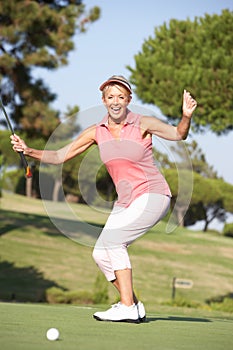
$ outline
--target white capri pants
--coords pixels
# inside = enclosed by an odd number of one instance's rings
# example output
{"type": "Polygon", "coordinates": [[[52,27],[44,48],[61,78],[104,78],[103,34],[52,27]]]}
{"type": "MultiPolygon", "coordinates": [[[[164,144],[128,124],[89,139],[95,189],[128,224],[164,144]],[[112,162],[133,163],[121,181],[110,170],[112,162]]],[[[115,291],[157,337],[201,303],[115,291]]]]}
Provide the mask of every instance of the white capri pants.
{"type": "Polygon", "coordinates": [[[127,249],[127,247],[144,234],[164,217],[168,211],[170,206],[170,197],[164,195],[152,193],[145,193],[132,202],[130,206],[126,208],[115,205],[99,237],[96,242],[93,252],[93,257],[96,263],[105,276],[108,281],[112,281],[116,280],[115,271],[119,270],[131,269],[131,265],[127,249]]]}

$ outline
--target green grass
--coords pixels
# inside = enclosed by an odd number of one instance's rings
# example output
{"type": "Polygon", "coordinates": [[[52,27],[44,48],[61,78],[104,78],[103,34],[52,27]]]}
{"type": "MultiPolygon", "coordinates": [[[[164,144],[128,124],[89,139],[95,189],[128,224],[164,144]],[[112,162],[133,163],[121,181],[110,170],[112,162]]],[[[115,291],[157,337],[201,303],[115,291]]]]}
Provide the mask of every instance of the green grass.
{"type": "MultiPolygon", "coordinates": [[[[37,302],[43,299],[45,290],[53,286],[68,290],[92,291],[99,271],[91,258],[93,238],[100,230],[108,214],[98,212],[83,205],[74,204],[70,206],[80,219],[91,224],[97,233],[90,232],[79,222],[75,223],[74,214],[65,211],[62,203],[57,203],[55,217],[60,220],[58,224],[65,228],[67,225],[73,229],[77,229],[72,240],[63,234],[50,220],[41,201],[5,193],[1,199],[0,222],[0,299],[5,300],[15,299],[22,302],[0,303],[0,348],[6,350],[41,350],[58,349],[107,350],[111,349],[120,350],[231,350],[233,346],[233,313],[212,310],[204,303],[207,298],[232,292],[233,239],[228,238],[212,233],[193,232],[179,228],[171,234],[164,233],[166,224],[162,222],[129,249],[134,271],[134,280],[137,293],[145,304],[147,311],[147,322],[139,325],[119,323],[97,322],[91,317],[95,311],[106,309],[107,305],[50,305],[37,302]],[[194,285],[192,289],[177,289],[177,297],[202,304],[200,308],[173,307],[163,304],[171,300],[171,282],[173,277],[193,279],[194,285]],[[54,326],[60,330],[60,340],[53,342],[46,340],[46,330],[54,326]],[[82,241],[83,245],[74,240],[82,241]]],[[[117,296],[115,290],[109,285],[110,302],[114,302],[117,296]]]]}
{"type": "MultiPolygon", "coordinates": [[[[55,215],[62,227],[70,227],[77,230],[72,239],[68,238],[57,229],[50,220],[41,201],[11,194],[5,193],[1,199],[0,222],[0,299],[5,300],[15,299],[19,301],[42,301],[45,290],[50,287],[55,286],[68,290],[87,291],[92,291],[97,276],[98,270],[92,258],[92,243],[99,232],[107,217],[106,213],[98,212],[84,205],[74,204],[70,205],[72,211],[85,221],[91,223],[94,230],[94,236],[87,230],[83,228],[82,223],[74,219],[74,214],[64,211],[63,203],[56,203],[56,211],[55,215]],[[81,242],[86,245],[77,243],[75,239],[81,242]]],[[[204,305],[205,300],[218,295],[223,295],[232,292],[233,270],[233,239],[212,233],[194,232],[180,228],[170,234],[165,233],[165,223],[161,222],[146,235],[129,248],[134,274],[134,281],[136,292],[146,305],[149,310],[154,305],[162,304],[171,299],[171,284],[174,276],[193,280],[194,284],[192,289],[177,289],[177,298],[184,298],[204,305]]],[[[110,302],[115,302],[117,295],[113,287],[109,285],[110,302]]],[[[47,206],[54,206],[53,202],[47,202],[47,206]]]]}
{"type": "Polygon", "coordinates": [[[28,304],[0,303],[0,341],[1,349],[8,350],[45,350],[54,349],[75,350],[79,349],[86,350],[107,350],[111,349],[120,350],[149,350],[153,349],[160,350],[231,350],[233,345],[232,331],[233,323],[233,319],[222,314],[205,312],[205,315],[199,312],[182,309],[177,310],[173,308],[161,308],[155,312],[149,313],[147,322],[139,325],[121,323],[99,322],[93,319],[92,314],[99,308],[95,307],[61,306],[62,305],[51,306],[40,304],[28,304]],[[46,338],[46,330],[52,327],[58,328],[61,337],[58,341],[48,341],[46,338]]]}

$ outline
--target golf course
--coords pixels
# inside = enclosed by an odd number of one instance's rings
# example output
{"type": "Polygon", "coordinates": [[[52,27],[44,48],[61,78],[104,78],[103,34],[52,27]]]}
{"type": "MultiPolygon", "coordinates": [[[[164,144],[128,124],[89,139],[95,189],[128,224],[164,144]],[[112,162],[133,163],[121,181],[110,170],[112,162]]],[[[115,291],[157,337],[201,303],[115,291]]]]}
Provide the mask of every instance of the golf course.
{"type": "Polygon", "coordinates": [[[69,349],[114,349],[203,350],[229,350],[233,348],[233,310],[232,303],[233,281],[233,239],[214,232],[196,232],[182,228],[178,228],[170,234],[166,234],[166,222],[161,222],[129,248],[130,255],[134,271],[134,282],[136,293],[145,305],[147,312],[147,322],[137,324],[98,322],[92,316],[94,312],[107,309],[111,305],[118,301],[115,289],[106,283],[108,300],[105,304],[94,302],[99,271],[92,258],[92,245],[95,237],[90,235],[81,224],[86,223],[91,227],[91,232],[99,232],[107,217],[107,213],[98,211],[81,204],[70,204],[72,216],[62,210],[62,203],[57,203],[57,220],[48,216],[48,208],[52,203],[44,203],[40,200],[4,192],[1,200],[0,221],[0,347],[5,350],[69,349]],[[66,293],[72,293],[80,298],[56,303],[48,297],[53,289],[66,293]],[[186,281],[192,281],[190,288],[176,288],[172,299],[172,283],[174,277],[186,281]],[[49,341],[46,337],[47,330],[52,327],[58,328],[60,335],[57,341],[49,341]],[[62,233],[59,227],[72,227],[72,232],[77,228],[76,236],[62,233]],[[80,220],[75,227],[74,214],[80,220]]]}

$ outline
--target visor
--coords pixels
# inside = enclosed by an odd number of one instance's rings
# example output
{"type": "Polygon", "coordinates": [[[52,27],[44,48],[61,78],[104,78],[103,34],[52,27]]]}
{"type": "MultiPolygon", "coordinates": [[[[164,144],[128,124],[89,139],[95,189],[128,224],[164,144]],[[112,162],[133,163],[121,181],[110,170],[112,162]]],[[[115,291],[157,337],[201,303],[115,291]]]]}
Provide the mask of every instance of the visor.
{"type": "Polygon", "coordinates": [[[107,80],[99,87],[100,91],[103,91],[104,88],[111,83],[115,83],[119,84],[123,86],[132,94],[131,86],[127,79],[122,76],[113,75],[112,77],[111,77],[107,80]]]}

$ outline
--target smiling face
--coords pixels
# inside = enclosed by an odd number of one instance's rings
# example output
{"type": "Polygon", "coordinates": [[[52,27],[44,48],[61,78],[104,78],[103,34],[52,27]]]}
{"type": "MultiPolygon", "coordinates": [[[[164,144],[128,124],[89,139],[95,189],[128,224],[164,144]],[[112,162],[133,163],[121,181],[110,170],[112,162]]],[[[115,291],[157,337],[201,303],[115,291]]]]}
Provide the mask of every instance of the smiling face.
{"type": "Polygon", "coordinates": [[[127,107],[131,100],[131,96],[126,88],[118,84],[112,84],[114,85],[110,85],[106,86],[103,92],[102,100],[107,109],[110,119],[115,123],[121,123],[126,118],[127,112],[127,107]]]}

